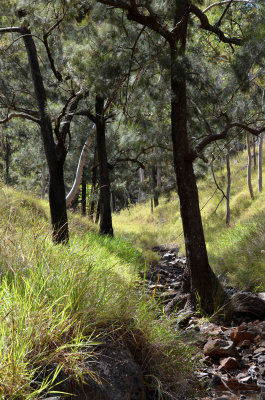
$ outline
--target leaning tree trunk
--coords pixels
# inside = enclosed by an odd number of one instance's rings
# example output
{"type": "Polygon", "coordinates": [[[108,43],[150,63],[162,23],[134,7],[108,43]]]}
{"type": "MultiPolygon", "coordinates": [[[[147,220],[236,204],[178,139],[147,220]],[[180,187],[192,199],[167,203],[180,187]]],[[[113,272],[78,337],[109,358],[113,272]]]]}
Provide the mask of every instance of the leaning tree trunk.
{"type": "Polygon", "coordinates": [[[258,188],[259,192],[262,192],[262,159],[263,141],[263,133],[261,133],[259,137],[258,152],[258,188]]]}
{"type": "Polygon", "coordinates": [[[251,168],[252,160],[250,142],[250,138],[249,134],[247,134],[246,139],[247,150],[248,156],[247,174],[247,181],[250,195],[252,200],[254,200],[254,196],[252,184],[252,179],[251,168]]]}
{"type": "Polygon", "coordinates": [[[226,210],[227,208],[226,217],[226,225],[229,226],[230,226],[230,196],[231,182],[231,178],[230,159],[230,153],[228,148],[227,151],[226,157],[227,175],[227,184],[226,203],[226,210]]]}
{"type": "Polygon", "coordinates": [[[99,164],[99,175],[100,197],[100,233],[109,235],[113,236],[112,217],[111,213],[110,198],[110,186],[108,166],[106,149],[105,130],[104,107],[104,98],[97,94],[96,99],[96,126],[97,130],[96,134],[97,140],[98,160],[99,164]]]}
{"type": "Polygon", "coordinates": [[[66,155],[66,151],[63,143],[61,143],[56,146],[54,141],[51,120],[47,110],[47,99],[42,76],[39,65],[36,47],[33,38],[29,29],[23,28],[21,31],[26,49],[35,93],[37,99],[40,116],[40,121],[41,131],[46,157],[50,175],[49,194],[49,200],[53,233],[53,239],[56,243],[67,242],[69,238],[65,196],[65,192],[63,166],[66,155]]]}
{"type": "Polygon", "coordinates": [[[189,5],[181,3],[177,12],[175,23],[175,27],[181,20],[182,26],[179,35],[179,42],[171,45],[171,115],[172,133],[174,165],[177,181],[181,215],[183,226],[185,242],[187,262],[183,287],[184,291],[189,291],[191,295],[192,304],[198,294],[202,309],[211,314],[218,302],[223,300],[224,292],[218,280],[209,265],[200,211],[197,185],[192,163],[188,141],[187,126],[187,107],[185,71],[179,71],[181,66],[178,57],[185,55],[185,50],[188,18],[185,14],[189,5]]]}

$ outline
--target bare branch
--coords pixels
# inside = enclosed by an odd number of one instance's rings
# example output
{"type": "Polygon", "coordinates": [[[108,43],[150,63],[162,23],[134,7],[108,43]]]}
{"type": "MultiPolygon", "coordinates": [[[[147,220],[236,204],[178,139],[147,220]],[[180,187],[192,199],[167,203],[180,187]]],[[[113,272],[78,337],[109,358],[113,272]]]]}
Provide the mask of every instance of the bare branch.
{"type": "Polygon", "coordinates": [[[97,119],[95,115],[91,113],[88,109],[84,109],[82,110],[77,111],[73,114],[75,115],[86,116],[94,123],[96,123],[97,119]]]}
{"type": "Polygon", "coordinates": [[[51,34],[54,29],[63,21],[65,14],[61,17],[61,18],[57,20],[55,24],[51,27],[50,27],[48,31],[43,34],[43,41],[47,54],[50,64],[52,70],[54,74],[54,75],[59,82],[62,82],[63,80],[62,75],[59,70],[56,69],[55,63],[49,47],[48,38],[51,34]]]}
{"type": "Polygon", "coordinates": [[[17,113],[12,113],[7,115],[5,119],[0,120],[0,124],[1,124],[5,123],[14,118],[16,118],[27,119],[39,124],[40,124],[40,119],[38,119],[31,115],[26,113],[19,112],[17,113]]]}
{"type": "Polygon", "coordinates": [[[118,158],[115,160],[114,167],[117,163],[122,162],[130,162],[137,163],[139,166],[139,168],[145,169],[145,165],[140,161],[136,158],[133,158],[127,157],[125,158],[118,158]]]}
{"type": "Polygon", "coordinates": [[[126,10],[128,11],[130,7],[125,1],[121,0],[101,0],[97,1],[99,2],[106,5],[112,6],[116,8],[120,8],[121,9],[126,10]]]}
{"type": "MultiPolygon", "coordinates": [[[[225,0],[220,2],[214,3],[210,5],[201,12],[205,13],[207,12],[214,7],[227,4],[230,3],[231,0],[225,0]]],[[[233,2],[241,2],[248,3],[251,1],[249,0],[233,0],[233,2]]]]}
{"type": "Polygon", "coordinates": [[[211,166],[211,170],[214,181],[215,184],[217,189],[222,193],[224,199],[225,197],[227,200],[227,197],[222,189],[219,185],[216,179],[214,171],[214,158],[212,158],[211,166]]]}
{"type": "Polygon", "coordinates": [[[201,157],[201,153],[204,149],[206,147],[210,144],[217,141],[226,139],[230,130],[231,129],[235,127],[241,128],[241,129],[246,131],[257,137],[261,134],[259,133],[265,132],[265,126],[261,128],[255,129],[245,124],[236,122],[229,122],[229,118],[226,113],[221,114],[226,118],[227,122],[227,126],[225,128],[222,133],[218,134],[209,135],[204,138],[195,148],[195,149],[191,151],[191,158],[193,162],[197,157],[201,157]]]}
{"type": "Polygon", "coordinates": [[[144,15],[139,12],[136,3],[130,1],[130,5],[126,3],[122,0],[97,0],[97,2],[107,5],[113,6],[114,8],[118,8],[122,9],[126,11],[128,20],[132,20],[150,28],[154,31],[158,33],[166,39],[170,44],[176,40],[175,32],[171,33],[168,29],[164,27],[160,24],[156,15],[144,15]]]}
{"type": "Polygon", "coordinates": [[[75,114],[78,104],[88,93],[87,91],[82,91],[80,90],[76,95],[74,99],[72,99],[69,105],[69,111],[66,113],[65,118],[63,122],[63,127],[62,125],[61,133],[63,141],[65,141],[67,135],[70,135],[70,125],[75,114]]]}
{"type": "Polygon", "coordinates": [[[21,28],[19,27],[6,27],[4,28],[0,28],[0,34],[9,33],[15,32],[16,33],[21,33],[21,28]]]}
{"type": "Polygon", "coordinates": [[[219,20],[216,24],[217,27],[220,27],[221,25],[221,23],[227,12],[234,0],[230,0],[222,14],[219,20]]]}
{"type": "Polygon", "coordinates": [[[222,42],[231,44],[240,45],[242,44],[242,40],[238,38],[234,37],[228,38],[230,37],[225,36],[225,35],[222,30],[221,30],[216,26],[214,26],[210,24],[207,16],[196,6],[192,4],[190,6],[190,11],[198,17],[201,23],[201,28],[217,35],[222,42]]]}

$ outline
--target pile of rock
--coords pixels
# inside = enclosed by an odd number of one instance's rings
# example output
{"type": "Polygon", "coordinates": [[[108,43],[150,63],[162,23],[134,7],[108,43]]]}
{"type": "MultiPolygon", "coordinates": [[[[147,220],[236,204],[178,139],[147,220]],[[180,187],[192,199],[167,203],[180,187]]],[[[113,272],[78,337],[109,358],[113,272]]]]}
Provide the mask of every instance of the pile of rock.
{"type": "Polygon", "coordinates": [[[231,391],[231,395],[230,399],[239,397],[232,397],[233,393],[253,391],[261,392],[265,385],[265,321],[259,321],[244,323],[237,327],[220,327],[216,326],[213,331],[212,327],[204,332],[205,338],[209,337],[203,348],[201,362],[202,368],[197,374],[199,377],[211,379],[210,386],[214,388],[216,384],[223,383],[231,391]]]}

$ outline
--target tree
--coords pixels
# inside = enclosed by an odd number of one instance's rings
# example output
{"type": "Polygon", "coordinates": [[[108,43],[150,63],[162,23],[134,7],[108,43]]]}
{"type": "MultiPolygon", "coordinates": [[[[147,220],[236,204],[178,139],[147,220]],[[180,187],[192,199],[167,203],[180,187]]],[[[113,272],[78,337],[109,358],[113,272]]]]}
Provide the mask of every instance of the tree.
{"type": "MultiPolygon", "coordinates": [[[[63,168],[67,152],[66,141],[69,134],[71,122],[73,118],[73,114],[80,100],[86,95],[81,90],[77,93],[72,92],[56,122],[53,130],[51,118],[47,110],[47,94],[44,85],[43,76],[39,66],[38,55],[33,36],[29,28],[22,22],[21,26],[1,28],[0,34],[11,33],[19,33],[23,39],[25,48],[26,49],[31,76],[38,107],[38,112],[23,109],[22,112],[9,113],[0,123],[5,123],[14,118],[28,119],[38,124],[40,128],[46,157],[50,176],[49,185],[49,200],[53,233],[53,238],[56,243],[67,242],[69,237],[65,196],[64,173],[63,168]],[[57,144],[54,140],[54,133],[57,139],[57,144]]],[[[51,64],[51,68],[56,76],[57,80],[62,81],[61,75],[55,68],[48,45],[47,38],[52,31],[62,20],[58,20],[44,35],[44,41],[51,64]]],[[[18,15],[23,17],[28,14],[25,10],[21,15],[18,10],[18,15]]],[[[13,104],[6,108],[12,108],[16,110],[16,106],[13,104]]]]}
{"type": "MultiPolygon", "coordinates": [[[[202,151],[211,143],[217,140],[225,139],[232,128],[239,127],[257,135],[264,129],[255,130],[242,123],[232,123],[226,113],[219,116],[225,118],[226,124],[221,134],[211,134],[202,139],[195,148],[191,148],[188,138],[187,121],[187,88],[185,64],[186,47],[188,32],[188,25],[191,14],[199,20],[202,29],[212,33],[222,42],[231,45],[239,45],[243,42],[237,37],[226,36],[220,28],[221,23],[229,7],[225,9],[217,24],[211,25],[205,11],[203,11],[192,2],[185,0],[176,0],[166,16],[157,1],[140,3],[135,0],[97,0],[97,2],[123,10],[126,14],[128,19],[152,30],[160,37],[164,38],[168,45],[170,56],[171,96],[171,133],[173,148],[174,165],[177,182],[183,228],[184,232],[187,262],[184,285],[184,290],[191,293],[191,299],[193,303],[196,292],[200,297],[202,308],[209,313],[214,310],[216,300],[225,296],[218,280],[209,265],[201,218],[196,180],[193,168],[193,162],[198,157],[203,158],[202,151]],[[171,22],[171,29],[166,27],[171,22]]],[[[231,1],[221,3],[231,5],[231,1]]]]}

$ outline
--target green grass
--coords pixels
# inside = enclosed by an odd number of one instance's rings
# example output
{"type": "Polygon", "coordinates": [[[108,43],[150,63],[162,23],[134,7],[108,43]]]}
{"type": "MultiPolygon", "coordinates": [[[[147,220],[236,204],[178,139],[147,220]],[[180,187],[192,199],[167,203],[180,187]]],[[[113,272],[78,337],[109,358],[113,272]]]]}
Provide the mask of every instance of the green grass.
{"type": "MultiPolygon", "coordinates": [[[[232,284],[242,288],[254,288],[265,291],[265,238],[265,193],[258,193],[257,182],[257,171],[253,171],[252,181],[255,197],[253,202],[250,197],[247,186],[247,158],[245,153],[240,153],[231,160],[232,177],[231,196],[231,225],[228,229],[225,222],[226,216],[226,204],[224,199],[216,211],[216,207],[223,195],[216,189],[211,173],[203,180],[198,181],[199,192],[205,236],[211,265],[217,274],[225,273],[232,284]]],[[[185,254],[185,250],[179,206],[177,195],[173,193],[169,200],[162,197],[159,205],[152,215],[150,204],[137,205],[121,212],[113,217],[115,234],[127,239],[139,249],[143,250],[148,259],[156,259],[157,255],[150,251],[156,244],[179,246],[181,254],[185,254]]],[[[216,178],[222,189],[226,192],[226,172],[223,168],[216,171],[216,178]]]]}
{"type": "Polygon", "coordinates": [[[118,237],[114,239],[97,235],[95,231],[96,227],[80,216],[70,215],[71,242],[66,246],[55,246],[51,241],[49,229],[48,207],[47,203],[10,189],[0,188],[0,375],[0,399],[29,399],[38,398],[44,391],[52,393],[52,376],[50,381],[44,381],[42,387],[33,389],[32,382],[38,370],[51,363],[58,365],[57,373],[62,367],[71,375],[81,376],[83,372],[83,353],[86,348],[86,355],[95,350],[97,344],[103,341],[106,334],[123,340],[137,354],[141,354],[140,361],[147,381],[161,388],[162,393],[168,383],[172,384],[172,394],[176,388],[175,379],[184,375],[191,369],[191,350],[185,345],[177,332],[171,333],[171,321],[160,312],[154,300],[148,300],[143,290],[138,288],[139,284],[138,271],[145,269],[145,261],[139,251],[127,241],[118,237]]]}

